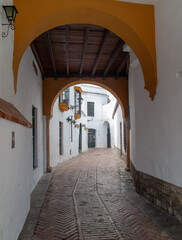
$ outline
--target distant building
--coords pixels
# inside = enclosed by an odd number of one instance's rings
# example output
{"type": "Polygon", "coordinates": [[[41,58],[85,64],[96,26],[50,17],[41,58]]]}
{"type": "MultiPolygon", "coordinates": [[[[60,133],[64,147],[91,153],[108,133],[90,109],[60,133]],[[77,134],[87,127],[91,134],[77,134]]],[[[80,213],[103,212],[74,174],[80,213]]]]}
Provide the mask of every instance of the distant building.
{"type": "Polygon", "coordinates": [[[93,147],[100,148],[114,147],[114,138],[113,125],[112,112],[113,106],[115,99],[108,91],[102,88],[95,85],[82,84],[80,85],[72,86],[64,91],[55,102],[53,110],[53,117],[50,122],[50,155],[51,165],[54,166],[71,158],[88,149],[93,147]]]}

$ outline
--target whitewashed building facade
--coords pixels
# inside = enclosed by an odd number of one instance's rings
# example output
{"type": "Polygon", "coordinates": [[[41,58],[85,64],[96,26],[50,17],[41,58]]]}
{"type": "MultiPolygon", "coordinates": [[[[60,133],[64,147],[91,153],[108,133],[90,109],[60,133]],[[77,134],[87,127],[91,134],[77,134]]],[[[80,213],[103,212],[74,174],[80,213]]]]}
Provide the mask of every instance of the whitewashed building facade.
{"type": "Polygon", "coordinates": [[[114,143],[113,125],[113,121],[112,116],[113,106],[115,99],[108,91],[102,88],[95,85],[82,84],[80,85],[72,86],[64,91],[56,101],[54,105],[53,113],[53,117],[50,122],[50,148],[51,166],[55,166],[77,155],[81,152],[86,151],[89,147],[102,148],[113,147],[114,143]],[[80,106],[80,116],[75,115],[76,113],[75,108],[77,104],[75,103],[76,97],[76,91],[80,92],[81,101],[80,106]]]}

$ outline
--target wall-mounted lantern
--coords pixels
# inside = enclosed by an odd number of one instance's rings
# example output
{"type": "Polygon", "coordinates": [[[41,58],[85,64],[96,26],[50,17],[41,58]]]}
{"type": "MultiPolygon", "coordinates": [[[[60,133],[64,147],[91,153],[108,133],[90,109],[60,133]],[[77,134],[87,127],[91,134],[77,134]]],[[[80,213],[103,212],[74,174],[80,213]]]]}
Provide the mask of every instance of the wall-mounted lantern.
{"type": "Polygon", "coordinates": [[[9,28],[11,28],[11,30],[14,30],[15,28],[14,23],[16,16],[16,15],[18,12],[15,6],[11,5],[13,6],[8,5],[6,6],[2,6],[5,12],[7,20],[8,20],[8,24],[2,24],[4,27],[4,25],[8,26],[7,32],[5,33],[6,32],[2,32],[2,37],[7,37],[9,32],[9,28]]]}
{"type": "Polygon", "coordinates": [[[73,142],[73,128],[72,127],[75,123],[76,125],[76,122],[73,118],[73,116],[69,116],[69,118],[68,116],[66,120],[72,124],[70,124],[71,128],[71,142],[73,142]]]}
{"type": "Polygon", "coordinates": [[[77,123],[76,122],[73,118],[73,116],[69,116],[66,120],[69,122],[71,122],[73,124],[77,123]]]}
{"type": "Polygon", "coordinates": [[[73,116],[69,116],[66,120],[69,122],[73,122],[72,121],[73,116]]]}

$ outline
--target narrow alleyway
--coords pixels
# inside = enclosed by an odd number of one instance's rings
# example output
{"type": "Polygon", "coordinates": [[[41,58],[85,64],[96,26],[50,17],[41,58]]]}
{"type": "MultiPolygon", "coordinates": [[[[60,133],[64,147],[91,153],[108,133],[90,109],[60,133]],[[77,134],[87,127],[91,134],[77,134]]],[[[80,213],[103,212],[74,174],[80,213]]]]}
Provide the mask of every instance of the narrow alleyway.
{"type": "Polygon", "coordinates": [[[58,169],[54,174],[40,214],[33,239],[36,240],[43,239],[41,240],[75,239],[91,239],[95,240],[100,239],[119,239],[132,240],[136,239],[140,240],[145,239],[171,239],[166,233],[162,231],[146,216],[131,203],[122,193],[121,188],[119,167],[111,149],[92,149],[87,152],[82,154],[61,168],[58,169]]]}

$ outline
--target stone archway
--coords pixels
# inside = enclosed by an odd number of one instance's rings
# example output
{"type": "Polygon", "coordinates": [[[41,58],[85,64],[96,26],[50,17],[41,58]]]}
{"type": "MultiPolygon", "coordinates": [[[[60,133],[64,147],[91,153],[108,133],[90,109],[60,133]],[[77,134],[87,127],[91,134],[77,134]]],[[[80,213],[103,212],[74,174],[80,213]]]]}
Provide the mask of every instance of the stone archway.
{"type": "Polygon", "coordinates": [[[125,41],[133,50],[137,56],[141,64],[143,71],[145,82],[145,89],[149,91],[152,100],[155,96],[157,84],[156,63],[155,36],[154,10],[153,6],[114,1],[110,0],[102,1],[104,0],[90,0],[86,1],[80,0],[77,1],[73,0],[62,1],[56,0],[53,2],[46,2],[42,0],[37,1],[33,0],[28,2],[23,0],[13,0],[19,12],[16,22],[16,26],[14,46],[14,57],[13,61],[14,81],[14,85],[15,93],[17,90],[17,82],[19,65],[22,57],[26,49],[34,39],[44,32],[57,26],[68,24],[76,23],[93,24],[101,26],[113,32],[125,41]]]}
{"type": "Polygon", "coordinates": [[[127,127],[127,168],[125,169],[129,170],[130,168],[130,146],[128,122],[127,115],[127,111],[129,102],[128,95],[128,81],[126,78],[122,78],[121,81],[117,81],[113,78],[109,78],[105,79],[103,84],[103,79],[96,78],[93,80],[87,79],[77,80],[79,79],[74,79],[68,80],[67,78],[63,79],[58,79],[56,80],[52,78],[48,78],[44,80],[43,85],[43,114],[46,115],[46,125],[47,159],[47,172],[51,171],[50,160],[50,131],[49,129],[50,121],[53,115],[53,107],[56,100],[61,93],[62,92],[66,89],[74,85],[79,84],[91,84],[96,85],[102,87],[112,93],[115,98],[116,98],[120,105],[122,110],[123,117],[126,121],[127,127]]]}
{"type": "Polygon", "coordinates": [[[63,91],[69,87],[77,84],[81,84],[84,83],[97,85],[104,88],[113,94],[116,98],[121,106],[123,115],[125,117],[127,116],[128,100],[128,81],[126,78],[122,78],[122,81],[117,81],[113,78],[108,78],[104,80],[99,78],[95,78],[94,80],[86,79],[79,80],[77,79],[72,79],[68,80],[67,78],[54,80],[53,78],[48,78],[44,80],[43,85],[43,114],[48,116],[52,116],[53,114],[53,107],[56,100],[62,91],[63,91]]]}
{"type": "MultiPolygon", "coordinates": [[[[145,83],[145,88],[149,93],[152,100],[153,100],[156,93],[157,81],[156,60],[155,37],[154,6],[148,5],[137,4],[108,0],[74,0],[47,2],[43,0],[36,1],[36,0],[29,1],[19,0],[13,0],[19,12],[17,16],[14,43],[14,56],[13,61],[14,83],[14,90],[17,91],[19,65],[22,57],[26,49],[31,43],[36,38],[46,31],[61,25],[78,23],[76,24],[92,24],[100,26],[111,31],[126,42],[132,49],[138,58],[142,67],[145,83]]],[[[88,79],[82,79],[82,82],[78,79],[57,79],[57,82],[52,78],[45,78],[43,85],[43,97],[44,113],[47,117],[47,134],[49,131],[49,123],[52,113],[52,109],[54,102],[61,91],[72,85],[84,82],[87,83],[92,83],[103,87],[109,90],[118,100],[122,108],[124,118],[127,118],[128,96],[128,82],[126,78],[121,78],[121,81],[117,81],[113,78],[102,79],[96,78],[94,80],[88,79]]],[[[49,151],[47,151],[48,170],[50,166],[49,157],[49,151]]]]}

